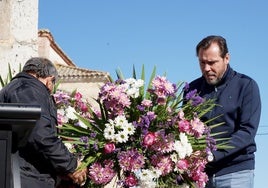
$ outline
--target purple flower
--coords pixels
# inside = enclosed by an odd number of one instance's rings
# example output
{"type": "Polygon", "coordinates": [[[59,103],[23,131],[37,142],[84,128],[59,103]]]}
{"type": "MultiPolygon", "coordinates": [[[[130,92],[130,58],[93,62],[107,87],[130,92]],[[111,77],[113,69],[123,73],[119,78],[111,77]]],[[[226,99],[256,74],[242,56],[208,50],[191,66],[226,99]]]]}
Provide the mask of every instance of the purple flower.
{"type": "Polygon", "coordinates": [[[150,132],[146,134],[143,139],[143,145],[146,147],[148,147],[154,144],[156,140],[156,136],[155,133],[151,132],[150,132]]]}
{"type": "Polygon", "coordinates": [[[185,92],[187,92],[189,89],[189,84],[190,83],[186,82],[184,87],[183,90],[185,92]]]}
{"type": "Polygon", "coordinates": [[[85,149],[89,148],[89,142],[88,144],[89,138],[86,136],[82,136],[81,138],[80,136],[80,141],[86,144],[85,145],[85,147],[84,145],[85,149]]]}
{"type": "Polygon", "coordinates": [[[135,176],[131,174],[132,175],[127,176],[125,179],[125,185],[128,187],[132,187],[137,185],[138,183],[138,181],[135,176]]]}
{"type": "Polygon", "coordinates": [[[204,100],[204,99],[197,94],[197,90],[195,89],[191,91],[190,91],[186,94],[185,99],[190,101],[193,106],[197,106],[205,101],[204,100]]]}
{"type": "Polygon", "coordinates": [[[138,170],[144,167],[145,161],[145,157],[141,154],[135,149],[131,149],[129,150],[120,152],[118,155],[118,159],[120,167],[125,171],[135,172],[133,171],[138,170]]]}
{"type": "Polygon", "coordinates": [[[136,127],[140,127],[142,130],[144,135],[145,134],[146,134],[150,125],[153,120],[157,117],[154,112],[150,111],[148,112],[144,115],[141,115],[140,119],[137,121],[133,122],[134,126],[136,127]]]}
{"type": "Polygon", "coordinates": [[[156,169],[160,170],[162,175],[164,176],[171,172],[174,168],[174,164],[171,159],[170,156],[166,155],[168,156],[162,155],[153,155],[151,159],[152,165],[153,165],[157,168],[156,169]]]}
{"type": "Polygon", "coordinates": [[[113,84],[115,83],[106,83],[105,85],[101,87],[99,95],[100,100],[108,111],[112,112],[110,113],[111,117],[116,117],[117,115],[121,115],[124,113],[124,109],[127,107],[129,107],[131,103],[130,100],[129,96],[127,95],[125,90],[127,89],[123,87],[124,86],[113,84]]]}
{"type": "Polygon", "coordinates": [[[102,166],[102,164],[98,162],[94,163],[90,166],[88,170],[89,170],[89,178],[95,183],[100,185],[104,185],[110,182],[115,175],[116,174],[114,170],[113,169],[114,165],[112,161],[110,160],[105,160],[103,164],[102,166]]]}
{"type": "Polygon", "coordinates": [[[177,90],[177,88],[175,84],[173,84],[166,79],[166,77],[162,77],[158,76],[152,80],[152,89],[149,89],[148,92],[149,92],[156,95],[154,96],[157,96],[157,103],[160,105],[165,105],[166,99],[166,98],[171,96],[175,97],[175,94],[177,90]]]}

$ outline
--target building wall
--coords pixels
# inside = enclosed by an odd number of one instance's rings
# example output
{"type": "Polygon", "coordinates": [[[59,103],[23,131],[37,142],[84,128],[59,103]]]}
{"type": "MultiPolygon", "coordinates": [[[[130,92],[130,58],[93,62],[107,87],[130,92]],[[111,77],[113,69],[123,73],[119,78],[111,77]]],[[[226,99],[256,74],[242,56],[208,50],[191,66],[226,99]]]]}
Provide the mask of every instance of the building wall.
{"type": "Polygon", "coordinates": [[[82,94],[84,98],[87,98],[91,105],[97,106],[97,104],[94,99],[97,99],[99,90],[100,88],[104,83],[102,82],[97,82],[91,83],[87,82],[82,82],[78,83],[60,83],[58,89],[69,92],[74,92],[72,91],[76,90],[82,94]]]}
{"type": "Polygon", "coordinates": [[[49,37],[44,37],[40,36],[42,37],[38,37],[38,53],[40,57],[44,57],[50,60],[55,64],[60,64],[65,65],[69,66],[68,65],[57,51],[51,47],[51,39],[50,41],[49,37]]]}
{"type": "Polygon", "coordinates": [[[23,65],[30,57],[37,56],[38,54],[37,40],[38,36],[38,0],[27,0],[23,1],[19,0],[0,0],[0,66],[1,64],[0,75],[5,79],[8,71],[8,63],[15,72],[19,70],[19,64],[23,65]]]}
{"type": "MultiPolygon", "coordinates": [[[[76,67],[73,63],[55,42],[51,33],[47,30],[40,31],[40,36],[39,38],[38,25],[38,0],[0,0],[0,73],[1,77],[5,79],[8,72],[8,64],[10,64],[14,76],[19,70],[19,65],[23,66],[26,61],[30,58],[36,56],[48,58],[55,64],[59,64],[76,67]]],[[[91,98],[96,98],[100,87],[104,83],[100,82],[85,81],[81,80],[82,81],[74,81],[60,84],[59,89],[70,91],[70,92],[76,89],[92,102],[95,101],[91,98]]]]}

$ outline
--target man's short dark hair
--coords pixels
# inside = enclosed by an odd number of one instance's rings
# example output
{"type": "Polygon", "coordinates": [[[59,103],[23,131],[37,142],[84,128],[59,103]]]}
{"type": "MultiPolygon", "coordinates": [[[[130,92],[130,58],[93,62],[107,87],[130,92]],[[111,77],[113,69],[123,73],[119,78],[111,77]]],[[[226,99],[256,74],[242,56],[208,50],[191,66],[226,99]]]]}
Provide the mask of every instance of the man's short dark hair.
{"type": "Polygon", "coordinates": [[[37,76],[35,77],[45,78],[50,76],[54,76],[56,80],[58,76],[58,73],[55,67],[51,61],[45,58],[39,57],[34,57],[30,59],[25,63],[25,64],[22,71],[24,72],[31,73],[35,74],[37,76]]]}
{"type": "Polygon", "coordinates": [[[208,36],[201,40],[196,47],[196,55],[198,56],[200,49],[204,49],[205,50],[209,48],[212,43],[217,43],[220,49],[220,53],[221,53],[220,55],[223,59],[228,52],[228,49],[226,39],[221,36],[211,35],[209,36],[208,36]]]}

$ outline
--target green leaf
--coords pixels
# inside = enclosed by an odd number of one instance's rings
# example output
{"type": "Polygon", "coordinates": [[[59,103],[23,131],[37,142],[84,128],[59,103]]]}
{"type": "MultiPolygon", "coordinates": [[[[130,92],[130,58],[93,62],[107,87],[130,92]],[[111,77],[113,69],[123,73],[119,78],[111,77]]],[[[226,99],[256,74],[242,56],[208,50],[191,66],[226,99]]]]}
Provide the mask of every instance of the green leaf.
{"type": "Polygon", "coordinates": [[[135,80],[137,77],[136,78],[136,73],[135,66],[133,64],[132,76],[135,80]]]}
{"type": "Polygon", "coordinates": [[[62,130],[67,130],[73,133],[84,135],[86,134],[86,135],[90,133],[89,130],[86,129],[82,127],[70,124],[64,124],[60,127],[61,126],[57,127],[62,130]]]}
{"type": "MultiPolygon", "coordinates": [[[[155,65],[151,74],[149,82],[147,88],[147,90],[152,88],[152,81],[155,77],[156,73],[156,68],[155,65]]],[[[145,98],[148,99],[150,95],[149,91],[148,93],[147,91],[146,94],[145,98]]]]}
{"type": "MultiPolygon", "coordinates": [[[[141,78],[144,82],[145,80],[145,69],[143,64],[142,66],[141,78]]],[[[144,96],[145,92],[145,83],[140,89],[140,96],[144,96]]]]}
{"type": "Polygon", "coordinates": [[[120,69],[118,69],[120,68],[116,69],[116,74],[118,79],[124,79],[124,76],[120,69]]]}

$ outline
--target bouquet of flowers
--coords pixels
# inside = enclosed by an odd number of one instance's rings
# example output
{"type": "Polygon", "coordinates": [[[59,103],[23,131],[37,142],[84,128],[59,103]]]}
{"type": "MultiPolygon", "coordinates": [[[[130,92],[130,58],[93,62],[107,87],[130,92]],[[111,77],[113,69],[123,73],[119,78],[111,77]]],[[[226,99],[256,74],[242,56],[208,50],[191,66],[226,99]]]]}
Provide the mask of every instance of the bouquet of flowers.
{"type": "Polygon", "coordinates": [[[204,170],[207,160],[208,153],[216,149],[216,142],[210,133],[210,128],[200,118],[216,105],[213,100],[206,100],[200,97],[196,91],[188,91],[187,84],[181,83],[173,84],[164,76],[156,76],[154,69],[146,89],[144,79],[144,69],[142,69],[141,78],[137,80],[135,70],[133,72],[133,77],[126,79],[119,72],[117,81],[104,84],[100,89],[99,95],[96,101],[98,105],[94,107],[85,100],[81,94],[75,91],[71,95],[59,91],[55,93],[56,102],[58,107],[59,136],[63,139],[70,151],[81,157],[83,166],[88,168],[88,179],[84,187],[103,187],[108,184],[117,187],[197,187],[204,188],[208,178],[204,170]]]}

